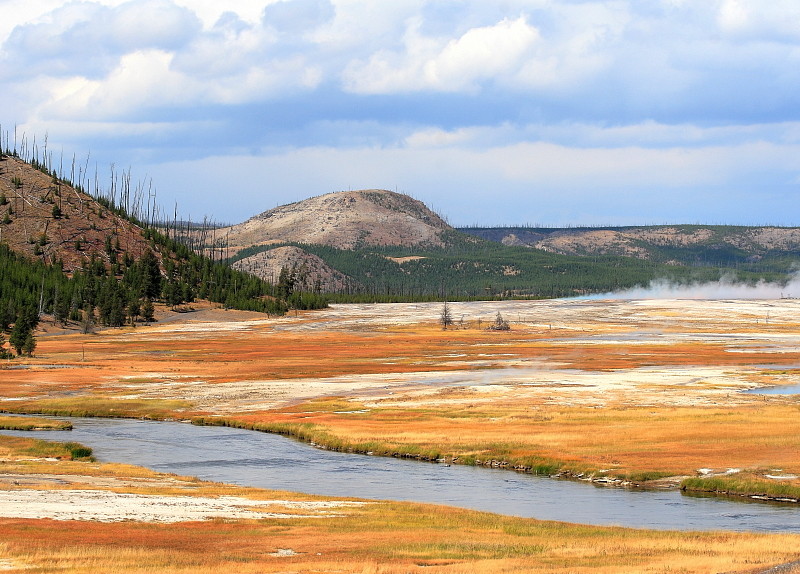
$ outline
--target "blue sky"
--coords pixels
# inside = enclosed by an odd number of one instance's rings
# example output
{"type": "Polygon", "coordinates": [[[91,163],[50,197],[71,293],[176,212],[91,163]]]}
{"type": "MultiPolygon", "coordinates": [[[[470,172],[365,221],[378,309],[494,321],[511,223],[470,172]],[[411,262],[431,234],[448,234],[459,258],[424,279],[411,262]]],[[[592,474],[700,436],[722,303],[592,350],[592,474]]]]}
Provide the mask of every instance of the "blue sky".
{"type": "Polygon", "coordinates": [[[426,202],[456,225],[483,224],[605,225],[699,223],[800,225],[800,3],[795,0],[624,0],[612,1],[548,0],[259,0],[153,0],[61,2],[52,0],[0,0],[0,120],[3,129],[47,138],[50,151],[89,158],[101,174],[131,167],[134,179],[153,180],[160,201],[169,211],[176,202],[182,215],[235,223],[274,206],[337,190],[379,188],[403,191],[426,202]]]}

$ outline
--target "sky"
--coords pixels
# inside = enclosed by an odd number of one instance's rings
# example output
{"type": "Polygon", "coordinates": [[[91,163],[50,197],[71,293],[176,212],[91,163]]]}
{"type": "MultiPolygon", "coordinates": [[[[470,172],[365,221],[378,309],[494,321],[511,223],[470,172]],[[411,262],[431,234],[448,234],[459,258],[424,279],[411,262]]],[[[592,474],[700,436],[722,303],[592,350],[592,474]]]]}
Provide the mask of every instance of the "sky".
{"type": "Polygon", "coordinates": [[[130,168],[134,180],[152,182],[160,204],[187,217],[235,223],[275,206],[334,191],[376,188],[403,192],[421,200],[454,225],[627,225],[675,223],[800,225],[800,3],[796,0],[341,0],[97,0],[67,2],[52,0],[0,0],[0,124],[3,134],[34,136],[58,157],[88,159],[100,175],[130,168]]]}

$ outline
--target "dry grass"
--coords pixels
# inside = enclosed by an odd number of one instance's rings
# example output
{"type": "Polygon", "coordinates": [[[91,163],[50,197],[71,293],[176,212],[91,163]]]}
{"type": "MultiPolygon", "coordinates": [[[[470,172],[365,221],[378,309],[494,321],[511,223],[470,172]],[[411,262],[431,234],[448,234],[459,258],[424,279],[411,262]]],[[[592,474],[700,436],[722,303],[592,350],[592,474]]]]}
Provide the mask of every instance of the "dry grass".
{"type": "MultiPolygon", "coordinates": [[[[465,572],[598,572],[746,572],[797,559],[800,536],[735,533],[701,533],[667,532],[576,525],[508,517],[460,509],[412,503],[377,503],[351,508],[331,519],[213,520],[172,525],[141,523],[95,523],[83,521],[0,519],[0,530],[3,534],[0,565],[37,572],[150,572],[181,573],[323,571],[399,573],[404,572],[460,573],[465,572]]],[[[67,481],[72,477],[93,476],[99,481],[82,487],[123,492],[209,496],[224,495],[266,500],[323,500],[323,498],[201,482],[124,465],[24,460],[34,439],[3,437],[0,444],[4,458],[16,460],[14,471],[39,476],[45,472],[67,481]]],[[[62,445],[49,443],[55,453],[62,445]]]]}
{"type": "Polygon", "coordinates": [[[54,442],[25,437],[14,437],[0,435],[0,467],[7,473],[14,463],[23,460],[26,464],[32,461],[38,462],[44,459],[87,460],[91,457],[91,449],[74,442],[54,442]]]}
{"type": "Polygon", "coordinates": [[[333,520],[273,519],[254,521],[218,521],[160,525],[128,523],[112,524],[18,520],[0,520],[5,545],[4,556],[17,566],[43,572],[153,572],[176,573],[321,571],[398,573],[403,572],[552,572],[556,573],[719,572],[748,572],[797,559],[800,537],[783,535],[660,532],[581,526],[506,517],[427,505],[382,503],[333,520]]]}
{"type": "MultiPolygon", "coordinates": [[[[406,572],[462,573],[469,572],[637,573],[654,572],[749,572],[798,559],[800,536],[738,533],[706,533],[664,532],[608,527],[585,526],[508,517],[472,511],[412,503],[376,503],[348,509],[329,519],[273,518],[258,520],[215,520],[171,525],[142,523],[105,523],[0,518],[2,565],[37,572],[147,572],[182,573],[324,571],[399,573],[406,572]]],[[[201,482],[119,465],[48,461],[25,467],[31,462],[20,460],[16,468],[39,473],[46,471],[65,480],[81,475],[107,479],[84,487],[122,492],[207,496],[224,495],[266,500],[283,499],[322,500],[312,497],[201,482]]],[[[22,458],[31,439],[4,439],[0,443],[8,456],[22,458]]]]}
{"type": "Polygon", "coordinates": [[[56,430],[63,431],[72,429],[72,424],[67,421],[63,421],[32,417],[16,417],[0,415],[0,430],[27,430],[31,431],[36,430],[56,430]]]}
{"type": "Polygon", "coordinates": [[[317,400],[278,412],[257,413],[235,417],[228,424],[287,434],[338,450],[379,454],[415,456],[426,459],[444,458],[469,465],[500,461],[550,474],[563,471],[606,474],[639,482],[665,476],[695,475],[698,469],[726,470],[730,468],[779,468],[786,473],[800,473],[800,462],[795,454],[800,450],[800,406],[773,404],[734,408],[608,408],[604,409],[552,408],[531,409],[525,405],[485,406],[463,409],[367,409],[360,403],[350,403],[334,398],[329,402],[317,400]]]}
{"type": "Polygon", "coordinates": [[[190,403],[184,401],[153,399],[141,399],[119,398],[111,396],[93,395],[78,397],[66,397],[60,398],[16,401],[9,409],[17,413],[32,413],[72,417],[138,418],[157,420],[172,419],[188,410],[190,403]]]}

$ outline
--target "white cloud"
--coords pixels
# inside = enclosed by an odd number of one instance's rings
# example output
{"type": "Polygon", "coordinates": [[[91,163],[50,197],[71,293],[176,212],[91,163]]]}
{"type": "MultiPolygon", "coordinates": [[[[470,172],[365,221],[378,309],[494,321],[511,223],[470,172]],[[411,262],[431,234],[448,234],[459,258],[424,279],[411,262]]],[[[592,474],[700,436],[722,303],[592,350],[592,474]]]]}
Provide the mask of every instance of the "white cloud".
{"type": "Polygon", "coordinates": [[[50,116],[63,119],[90,116],[99,119],[124,118],[133,112],[156,102],[160,105],[172,105],[186,103],[192,99],[192,90],[187,90],[180,78],[170,72],[169,66],[172,57],[170,53],[157,50],[146,50],[124,55],[115,69],[101,81],[75,77],[54,82],[51,89],[52,101],[41,107],[40,113],[46,117],[50,116]]]}
{"type": "MultiPolygon", "coordinates": [[[[800,53],[793,44],[800,36],[800,6],[789,0],[760,5],[753,0],[718,0],[708,3],[669,2],[635,3],[627,0],[570,2],[509,0],[501,5],[464,1],[450,8],[427,0],[381,3],[364,0],[264,0],[263,4],[242,1],[220,4],[202,0],[108,0],[68,3],[34,0],[34,7],[13,17],[17,25],[2,46],[0,76],[21,83],[35,77],[82,78],[112,82],[125,56],[154,49],[171,55],[172,73],[182,75],[189,89],[199,85],[204,98],[185,100],[234,105],[284,97],[326,86],[356,100],[363,95],[403,96],[421,94],[482,96],[502,94],[508,109],[505,121],[514,121],[519,113],[565,114],[567,118],[682,119],[704,113],[721,114],[797,109],[800,97],[792,88],[800,78],[800,53]]],[[[159,108],[158,90],[149,102],[142,101],[142,113],[159,108]]]]}
{"type": "Polygon", "coordinates": [[[493,26],[472,29],[456,40],[451,40],[436,58],[425,63],[423,67],[425,78],[430,85],[445,90],[457,90],[474,88],[476,82],[516,71],[521,61],[541,38],[537,29],[527,24],[524,16],[512,21],[505,19],[493,26]]]}
{"type": "Polygon", "coordinates": [[[800,40],[800,5],[793,0],[774,0],[767,3],[756,0],[720,0],[717,15],[717,20],[721,31],[734,37],[738,37],[753,41],[794,42],[800,40]]]}
{"type": "Polygon", "coordinates": [[[457,145],[472,144],[479,135],[493,130],[489,130],[470,128],[464,128],[452,131],[448,131],[436,128],[428,128],[410,134],[404,140],[405,145],[410,148],[431,148],[448,147],[457,145]]]}
{"type": "Polygon", "coordinates": [[[553,3],[546,18],[538,12],[530,14],[524,12],[512,18],[508,16],[490,25],[472,27],[453,38],[422,35],[423,23],[417,17],[407,20],[403,45],[397,49],[376,51],[367,59],[354,59],[343,74],[345,88],[354,92],[368,94],[425,91],[473,91],[484,86],[499,86],[521,91],[532,89],[576,89],[583,82],[591,80],[610,66],[614,49],[632,18],[625,3],[589,3],[575,5],[553,3]],[[542,31],[536,23],[541,20],[546,29],[542,31]]]}
{"type": "Polygon", "coordinates": [[[725,31],[737,31],[747,26],[750,19],[750,14],[747,8],[741,0],[723,0],[719,10],[719,23],[721,28],[725,31]]]}
{"type": "MultiPolygon", "coordinates": [[[[101,145],[120,162],[146,148],[163,158],[210,156],[205,144],[234,163],[242,150],[271,149],[253,160],[260,173],[268,172],[299,197],[341,187],[381,186],[434,193],[434,202],[445,208],[450,188],[466,190],[456,202],[481,213],[505,209],[497,198],[507,195],[522,206],[534,192],[544,215],[570,222],[567,210],[607,221],[639,207],[645,213],[680,210],[677,199],[714,198],[719,209],[735,209],[724,193],[736,197],[743,217],[749,216],[748,193],[766,222],[768,206],[783,217],[793,213],[776,196],[796,197],[800,131],[800,4],[795,0],[712,0],[705,2],[682,0],[506,0],[500,2],[417,0],[378,3],[373,0],[233,0],[221,3],[208,0],[0,0],[0,81],[0,120],[50,131],[69,130],[83,150],[101,145]],[[185,132],[200,125],[204,135],[185,145],[169,134],[185,132]],[[494,203],[486,208],[480,190],[490,190],[494,203]]],[[[168,185],[184,185],[171,174],[168,185]]]]}
{"type": "MultiPolygon", "coordinates": [[[[365,147],[337,148],[321,146],[267,150],[251,156],[210,157],[195,161],[166,164],[147,168],[161,182],[168,181],[180,205],[189,202],[198,210],[224,220],[242,220],[259,211],[303,198],[342,189],[385,188],[408,192],[443,211],[456,223],[508,224],[530,222],[557,224],[639,224],[673,222],[738,223],[791,223],[800,188],[792,181],[800,171],[800,144],[780,145],[754,142],[731,147],[719,147],[648,149],[632,146],[610,148],[561,146],[548,143],[521,143],[480,148],[443,144],[432,131],[426,140],[417,134],[414,144],[401,147],[365,147]],[[223,189],[236,189],[236,200],[223,205],[200,204],[192,192],[202,186],[213,198],[223,189]],[[752,191],[756,185],[771,191],[754,200],[752,191]],[[270,175],[266,180],[249,178],[252,173],[270,175]]],[[[480,138],[479,130],[467,137],[480,138]]]]}

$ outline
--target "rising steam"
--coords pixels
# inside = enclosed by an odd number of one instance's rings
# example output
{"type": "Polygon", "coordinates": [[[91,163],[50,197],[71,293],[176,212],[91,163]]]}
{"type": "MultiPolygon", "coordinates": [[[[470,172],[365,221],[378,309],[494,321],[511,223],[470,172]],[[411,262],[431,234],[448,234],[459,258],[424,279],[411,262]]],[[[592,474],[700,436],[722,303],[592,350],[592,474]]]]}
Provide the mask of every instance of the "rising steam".
{"type": "Polygon", "coordinates": [[[738,282],[734,277],[726,276],[715,282],[680,284],[664,280],[654,280],[646,287],[637,287],[619,292],[603,294],[592,298],[609,299],[682,299],[709,300],[732,299],[760,300],[767,299],[795,298],[800,297],[800,272],[795,272],[786,284],[771,283],[763,281],[753,284],[738,282]]]}

